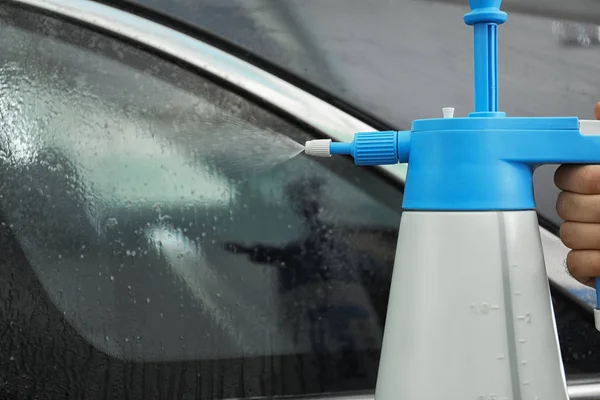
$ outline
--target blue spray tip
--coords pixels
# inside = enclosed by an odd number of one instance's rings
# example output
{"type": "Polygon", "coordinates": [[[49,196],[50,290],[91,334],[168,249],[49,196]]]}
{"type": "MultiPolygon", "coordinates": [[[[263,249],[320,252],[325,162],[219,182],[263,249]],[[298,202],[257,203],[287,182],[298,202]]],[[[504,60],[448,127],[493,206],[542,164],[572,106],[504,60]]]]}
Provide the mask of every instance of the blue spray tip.
{"type": "Polygon", "coordinates": [[[330,157],[334,154],[341,155],[351,155],[354,159],[356,165],[366,166],[383,165],[393,165],[399,162],[404,163],[408,161],[410,149],[410,131],[385,131],[381,132],[360,132],[355,134],[353,142],[347,143],[343,143],[333,142],[329,139],[308,140],[305,145],[305,154],[316,157],[330,157]]]}

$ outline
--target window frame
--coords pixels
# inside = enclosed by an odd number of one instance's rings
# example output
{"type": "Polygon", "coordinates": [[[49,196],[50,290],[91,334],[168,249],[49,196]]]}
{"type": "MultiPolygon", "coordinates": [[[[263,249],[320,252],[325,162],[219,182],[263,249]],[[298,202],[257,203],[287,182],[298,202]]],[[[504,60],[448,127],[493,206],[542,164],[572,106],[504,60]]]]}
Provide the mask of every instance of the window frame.
{"type": "MultiPolygon", "coordinates": [[[[232,90],[255,100],[259,103],[301,124],[319,136],[341,141],[352,140],[354,132],[378,130],[371,125],[326,101],[277,76],[217,47],[172,28],[152,21],[128,12],[92,1],[76,2],[65,0],[13,0],[16,4],[71,21],[133,43],[159,55],[212,77],[232,90]]],[[[557,236],[556,231],[540,217],[540,233],[544,250],[549,280],[552,287],[581,305],[591,315],[594,306],[585,300],[590,292],[573,293],[573,280],[562,265],[568,251],[557,236]]],[[[373,167],[381,178],[392,182],[402,189],[406,175],[406,165],[373,167]]],[[[598,383],[577,382],[577,391],[600,396],[600,387],[590,393],[591,385],[600,386],[598,383]]],[[[367,393],[365,399],[371,399],[371,395],[367,393]]]]}

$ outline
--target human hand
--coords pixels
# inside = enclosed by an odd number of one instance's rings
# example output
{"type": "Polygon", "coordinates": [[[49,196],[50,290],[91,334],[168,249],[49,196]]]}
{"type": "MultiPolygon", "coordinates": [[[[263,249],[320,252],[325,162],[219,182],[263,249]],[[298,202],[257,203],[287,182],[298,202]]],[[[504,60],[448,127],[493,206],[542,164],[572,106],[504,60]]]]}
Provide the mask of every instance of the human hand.
{"type": "MultiPolygon", "coordinates": [[[[561,191],[558,198],[556,208],[559,216],[565,220],[560,228],[560,237],[565,246],[571,249],[567,257],[567,267],[571,275],[580,282],[591,287],[595,287],[595,278],[600,276],[600,165],[562,165],[557,170],[554,177],[555,184],[561,191]]],[[[600,102],[595,105],[595,117],[600,120],[600,102]]]]}

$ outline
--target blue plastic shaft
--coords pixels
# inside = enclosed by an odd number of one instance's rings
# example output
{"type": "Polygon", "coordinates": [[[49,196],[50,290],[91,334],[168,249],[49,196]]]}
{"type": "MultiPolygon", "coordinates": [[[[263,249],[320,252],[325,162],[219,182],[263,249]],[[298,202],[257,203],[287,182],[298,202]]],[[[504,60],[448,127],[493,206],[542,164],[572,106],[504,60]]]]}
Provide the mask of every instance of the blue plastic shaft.
{"type": "Polygon", "coordinates": [[[331,142],[330,147],[330,152],[331,154],[342,155],[348,155],[352,154],[352,144],[350,143],[335,142],[331,142]]]}
{"type": "Polygon", "coordinates": [[[474,47],[475,53],[474,64],[475,86],[475,112],[494,112],[498,111],[498,71],[497,67],[498,63],[498,54],[497,25],[494,23],[481,23],[474,26],[474,47]]]}
{"type": "Polygon", "coordinates": [[[481,116],[487,113],[491,117],[499,111],[498,101],[498,25],[503,24],[507,18],[506,13],[500,10],[501,0],[468,0],[472,11],[464,16],[464,20],[467,25],[473,26],[474,34],[474,75],[475,109],[474,114],[481,116]]]}

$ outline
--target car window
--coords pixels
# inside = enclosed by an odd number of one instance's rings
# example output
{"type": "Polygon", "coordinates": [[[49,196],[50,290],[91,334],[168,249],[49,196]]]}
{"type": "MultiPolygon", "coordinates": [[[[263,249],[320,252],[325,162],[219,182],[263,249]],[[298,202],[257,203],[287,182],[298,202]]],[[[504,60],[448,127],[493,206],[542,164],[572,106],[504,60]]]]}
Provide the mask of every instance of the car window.
{"type": "Polygon", "coordinates": [[[3,4],[0,10],[0,294],[0,392],[3,398],[27,398],[47,394],[54,398],[74,397],[93,391],[103,398],[151,398],[176,393],[181,399],[317,393],[339,389],[370,389],[374,384],[400,215],[401,190],[369,169],[356,168],[349,159],[314,160],[300,154],[300,144],[316,135],[228,89],[215,80],[102,33],[49,16],[3,4]]]}

